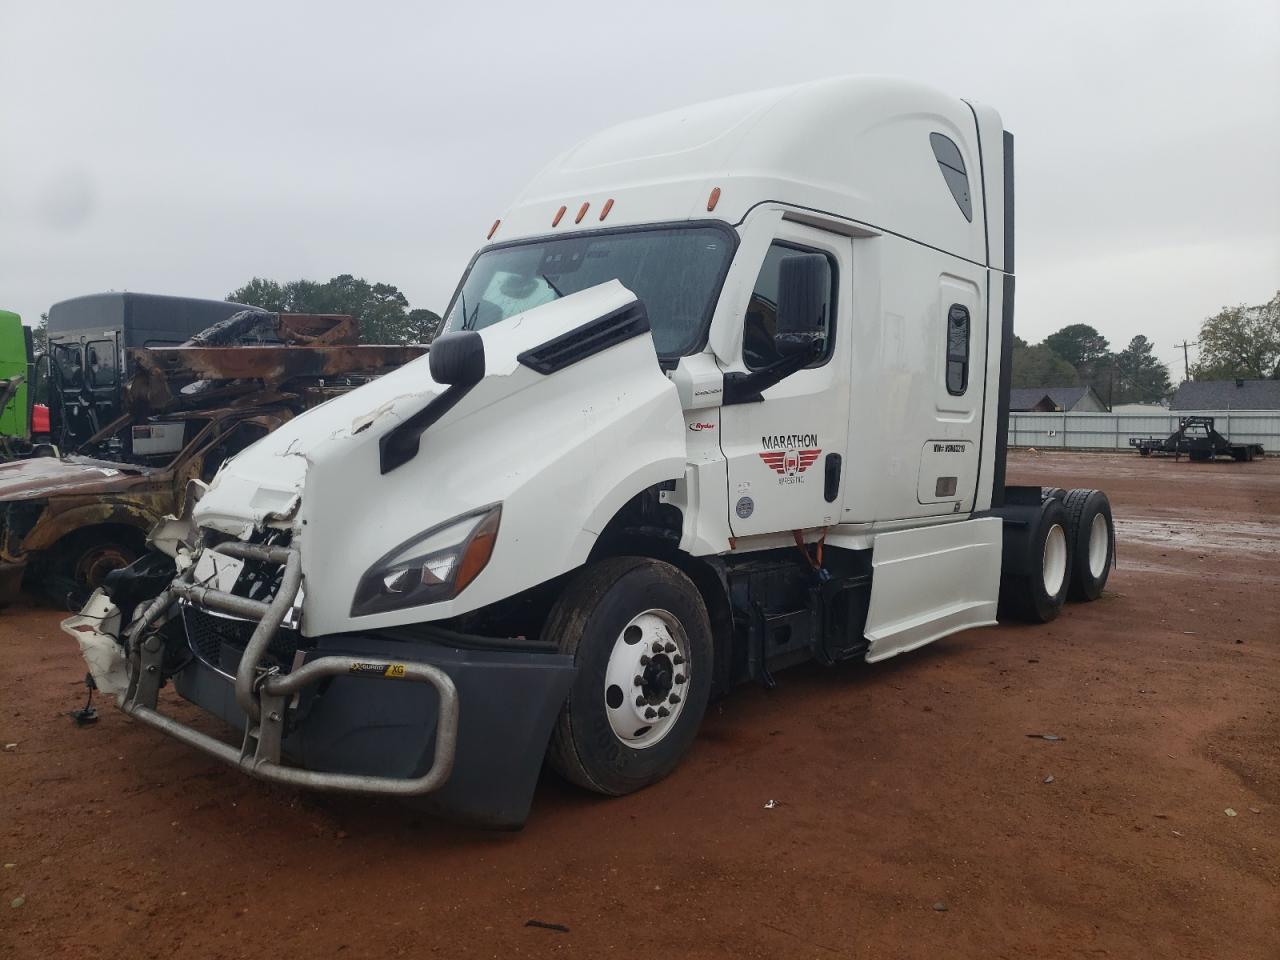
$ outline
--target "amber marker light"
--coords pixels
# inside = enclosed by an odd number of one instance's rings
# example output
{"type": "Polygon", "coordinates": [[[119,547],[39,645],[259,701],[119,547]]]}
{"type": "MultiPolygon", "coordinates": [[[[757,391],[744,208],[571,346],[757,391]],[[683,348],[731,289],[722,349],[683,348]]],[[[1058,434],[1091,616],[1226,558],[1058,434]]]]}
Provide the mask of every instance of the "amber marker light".
{"type": "Polygon", "coordinates": [[[566,207],[562,205],[554,216],[552,223],[553,228],[558,225],[566,211],[566,207]]]}
{"type": "Polygon", "coordinates": [[[599,216],[599,220],[602,221],[607,217],[614,203],[614,199],[610,198],[606,200],[599,216]]]}
{"type": "Polygon", "coordinates": [[[708,212],[714,211],[721,194],[721,189],[717,186],[711,191],[707,205],[708,212]]]}
{"type": "Polygon", "coordinates": [[[580,208],[575,218],[575,224],[581,223],[589,207],[589,202],[584,202],[580,208]]]}
{"type": "Polygon", "coordinates": [[[498,229],[500,225],[500,218],[499,220],[495,220],[488,233],[486,238],[487,240],[492,238],[498,229]]]}
{"type": "Polygon", "coordinates": [[[500,520],[501,510],[497,509],[490,512],[471,534],[469,542],[464,551],[455,580],[454,595],[458,594],[478,576],[489,562],[496,540],[500,520]]]}

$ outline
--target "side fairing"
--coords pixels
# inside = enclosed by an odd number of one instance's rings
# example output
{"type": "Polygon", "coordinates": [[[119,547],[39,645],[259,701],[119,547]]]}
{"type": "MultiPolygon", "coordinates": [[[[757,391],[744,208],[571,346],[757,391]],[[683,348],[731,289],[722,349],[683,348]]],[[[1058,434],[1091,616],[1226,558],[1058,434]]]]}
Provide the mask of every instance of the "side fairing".
{"type": "Polygon", "coordinates": [[[288,498],[300,496],[292,524],[301,545],[304,582],[303,631],[310,636],[447,618],[485,606],[566,572],[584,562],[597,534],[626,501],[650,485],[682,476],[686,458],[682,412],[675,387],[661,371],[650,336],[638,335],[546,375],[519,363],[519,354],[634,302],[634,295],[613,281],[527,312],[483,330],[486,376],[422,436],[418,454],[386,475],[380,472],[379,439],[444,389],[430,379],[425,359],[343,397],[341,407],[325,405],[314,412],[329,412],[289,437],[275,433],[271,451],[253,448],[230,463],[196,511],[221,526],[262,522],[251,506],[269,500],[287,509],[288,498]],[[417,534],[460,515],[501,502],[501,521],[492,557],[483,571],[455,600],[352,618],[350,614],[356,582],[378,559],[417,534]],[[219,487],[236,492],[238,507],[217,496],[219,487]]]}

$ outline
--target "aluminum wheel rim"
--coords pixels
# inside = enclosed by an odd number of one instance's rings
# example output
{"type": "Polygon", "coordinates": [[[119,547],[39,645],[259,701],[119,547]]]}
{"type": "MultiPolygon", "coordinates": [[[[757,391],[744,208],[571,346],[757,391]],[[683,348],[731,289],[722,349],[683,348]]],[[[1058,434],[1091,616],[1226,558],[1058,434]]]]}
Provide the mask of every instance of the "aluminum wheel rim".
{"type": "Polygon", "coordinates": [[[685,632],[676,618],[665,610],[651,609],[637,615],[620,632],[611,651],[602,693],[610,726],[616,737],[632,749],[644,749],[654,746],[667,736],[674,727],[684,708],[690,673],[689,644],[685,632]]]}
{"type": "Polygon", "coordinates": [[[1042,574],[1045,591],[1049,597],[1056,597],[1062,588],[1066,573],[1067,548],[1065,532],[1060,524],[1053,524],[1046,537],[1042,565],[1042,574]]]}
{"type": "Polygon", "coordinates": [[[1092,577],[1098,579],[1105,571],[1109,549],[1109,536],[1108,525],[1105,517],[1101,512],[1094,516],[1090,526],[1088,557],[1089,569],[1092,577]]]}

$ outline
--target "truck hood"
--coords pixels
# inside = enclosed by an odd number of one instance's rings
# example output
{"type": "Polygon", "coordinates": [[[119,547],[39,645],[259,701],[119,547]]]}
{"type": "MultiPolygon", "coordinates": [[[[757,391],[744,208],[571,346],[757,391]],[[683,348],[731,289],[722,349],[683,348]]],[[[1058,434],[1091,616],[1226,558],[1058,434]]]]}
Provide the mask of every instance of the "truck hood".
{"type": "Polygon", "coordinates": [[[244,539],[265,525],[292,526],[313,457],[319,448],[340,448],[357,435],[369,430],[376,422],[388,422],[388,426],[424,405],[444,388],[430,378],[428,359],[425,355],[365,385],[304,411],[225,463],[200,500],[192,518],[199,524],[244,539]]]}
{"type": "Polygon", "coordinates": [[[685,422],[675,387],[662,371],[647,332],[584,356],[553,372],[539,372],[520,362],[519,355],[635,303],[636,297],[615,280],[508,318],[479,332],[485,348],[485,377],[422,436],[418,455],[400,467],[381,473],[379,440],[447,388],[431,379],[427,356],[298,416],[226,463],[192,513],[196,524],[244,538],[266,525],[291,529],[301,549],[305,584],[303,631],[307,635],[397,625],[457,615],[561,574],[584,562],[597,534],[620,507],[644,488],[685,475],[685,422]],[[455,600],[356,618],[349,614],[355,585],[372,564],[415,535],[475,509],[501,503],[504,512],[490,565],[455,600]]]}
{"type": "Polygon", "coordinates": [[[0,503],[46,498],[53,495],[100,494],[115,492],[132,485],[140,478],[150,475],[153,469],[84,457],[37,457],[0,464],[0,503]]]}

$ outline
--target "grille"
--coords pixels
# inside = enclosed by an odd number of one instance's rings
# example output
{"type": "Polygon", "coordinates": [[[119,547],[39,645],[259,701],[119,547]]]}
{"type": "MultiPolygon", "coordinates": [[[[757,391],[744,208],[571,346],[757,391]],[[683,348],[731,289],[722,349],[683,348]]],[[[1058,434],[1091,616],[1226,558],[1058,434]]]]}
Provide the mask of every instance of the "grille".
{"type": "MultiPolygon", "coordinates": [[[[184,623],[190,648],[197,657],[215,670],[227,674],[234,672],[257,622],[216,615],[189,604],[182,606],[184,623]]],[[[286,673],[291,668],[299,643],[299,634],[293,630],[280,629],[273,638],[261,663],[265,666],[276,666],[286,673]]]]}

